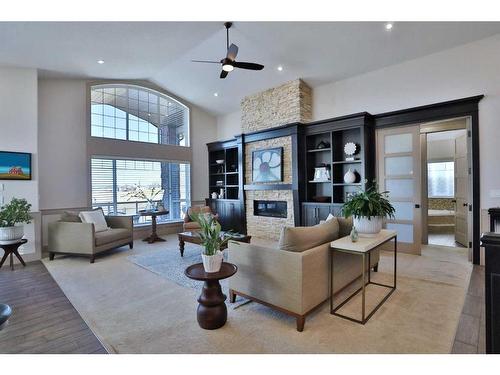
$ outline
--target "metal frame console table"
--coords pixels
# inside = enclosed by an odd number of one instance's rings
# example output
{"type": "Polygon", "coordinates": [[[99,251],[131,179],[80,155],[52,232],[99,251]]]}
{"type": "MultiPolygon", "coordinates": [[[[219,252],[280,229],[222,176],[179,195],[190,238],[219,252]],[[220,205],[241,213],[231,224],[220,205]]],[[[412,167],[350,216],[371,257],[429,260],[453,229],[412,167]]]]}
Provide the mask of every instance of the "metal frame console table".
{"type": "Polygon", "coordinates": [[[347,236],[331,242],[330,246],[331,250],[330,257],[330,314],[361,324],[365,324],[382,305],[396,289],[397,267],[397,235],[396,231],[388,230],[383,229],[380,233],[373,237],[359,237],[358,242],[352,242],[349,236],[347,236]],[[334,269],[333,254],[336,250],[337,251],[360,256],[362,259],[362,286],[354,292],[337,306],[334,309],[334,278],[333,271],[334,269]],[[394,266],[393,285],[389,285],[371,281],[371,252],[391,240],[394,240],[394,266]],[[366,286],[371,284],[391,289],[380,302],[366,316],[366,286]],[[341,308],[355,296],[360,292],[362,293],[362,309],[361,320],[336,312],[341,308]],[[368,268],[366,264],[366,258],[368,258],[368,268]],[[366,281],[366,273],[368,273],[368,281],[366,281]]]}

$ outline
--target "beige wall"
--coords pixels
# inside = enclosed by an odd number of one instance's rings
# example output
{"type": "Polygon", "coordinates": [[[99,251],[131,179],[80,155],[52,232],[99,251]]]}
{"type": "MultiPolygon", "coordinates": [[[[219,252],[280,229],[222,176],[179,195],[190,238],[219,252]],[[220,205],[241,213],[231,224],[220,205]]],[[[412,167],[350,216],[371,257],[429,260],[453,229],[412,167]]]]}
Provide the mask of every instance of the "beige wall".
{"type": "Polygon", "coordinates": [[[82,80],[54,79],[50,80],[40,79],[38,87],[39,107],[40,191],[40,209],[49,209],[79,207],[85,207],[88,203],[88,187],[86,143],[87,130],[86,121],[86,83],[82,80]]]}
{"type": "Polygon", "coordinates": [[[40,175],[38,167],[40,158],[37,137],[38,133],[37,88],[37,73],[36,69],[7,68],[1,67],[0,72],[0,151],[7,151],[26,152],[32,154],[32,181],[16,181],[0,180],[0,206],[10,201],[13,197],[26,199],[32,206],[33,222],[24,226],[25,235],[29,242],[21,247],[20,251],[26,261],[38,258],[41,250],[39,228],[39,183],[40,175]]]}
{"type": "Polygon", "coordinates": [[[236,135],[242,134],[241,119],[241,110],[217,117],[217,140],[224,140],[234,138],[235,134],[236,135]]]}
{"type": "Polygon", "coordinates": [[[87,145],[87,81],[72,79],[40,79],[38,92],[39,98],[40,127],[39,146],[41,153],[40,205],[42,209],[81,207],[88,205],[89,189],[87,151],[89,155],[112,156],[130,156],[192,162],[192,200],[196,201],[203,200],[208,194],[208,180],[206,143],[216,139],[217,127],[215,117],[188,103],[191,119],[190,123],[191,147],[163,146],[134,142],[124,142],[101,139],[92,139],[87,145]]]}

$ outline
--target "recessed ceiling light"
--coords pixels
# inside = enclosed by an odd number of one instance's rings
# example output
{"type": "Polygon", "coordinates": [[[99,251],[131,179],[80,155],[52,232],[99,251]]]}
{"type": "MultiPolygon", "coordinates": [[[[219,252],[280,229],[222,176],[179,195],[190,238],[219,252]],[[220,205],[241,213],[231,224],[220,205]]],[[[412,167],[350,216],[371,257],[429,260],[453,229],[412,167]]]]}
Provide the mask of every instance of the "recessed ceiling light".
{"type": "Polygon", "coordinates": [[[387,23],[386,24],[385,26],[386,30],[391,30],[393,27],[393,23],[389,23],[391,22],[387,23]]]}
{"type": "Polygon", "coordinates": [[[218,97],[219,94],[216,92],[213,94],[215,97],[218,97]]]}
{"type": "Polygon", "coordinates": [[[104,65],[104,60],[98,60],[97,63],[102,65],[103,63],[104,65]]]}
{"type": "Polygon", "coordinates": [[[283,66],[279,65],[277,68],[278,71],[283,71],[283,66]]]}

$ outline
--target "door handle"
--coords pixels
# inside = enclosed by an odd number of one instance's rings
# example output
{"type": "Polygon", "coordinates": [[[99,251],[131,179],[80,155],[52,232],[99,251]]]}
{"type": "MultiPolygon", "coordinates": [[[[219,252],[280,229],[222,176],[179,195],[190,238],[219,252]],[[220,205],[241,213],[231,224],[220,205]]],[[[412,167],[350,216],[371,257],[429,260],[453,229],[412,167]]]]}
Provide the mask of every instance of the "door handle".
{"type": "Polygon", "coordinates": [[[420,208],[420,204],[415,204],[415,208],[420,208]]]}

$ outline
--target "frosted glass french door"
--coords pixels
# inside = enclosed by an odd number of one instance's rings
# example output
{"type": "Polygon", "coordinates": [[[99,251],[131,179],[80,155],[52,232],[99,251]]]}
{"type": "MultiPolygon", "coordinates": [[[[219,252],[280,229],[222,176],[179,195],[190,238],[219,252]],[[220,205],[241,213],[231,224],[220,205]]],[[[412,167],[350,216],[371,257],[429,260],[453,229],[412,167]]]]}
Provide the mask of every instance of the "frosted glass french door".
{"type": "Polygon", "coordinates": [[[421,254],[421,185],[420,132],[419,125],[414,126],[406,126],[377,130],[377,180],[380,191],[389,191],[389,198],[396,211],[394,219],[387,219],[386,228],[398,231],[398,249],[414,254],[421,254]]]}

